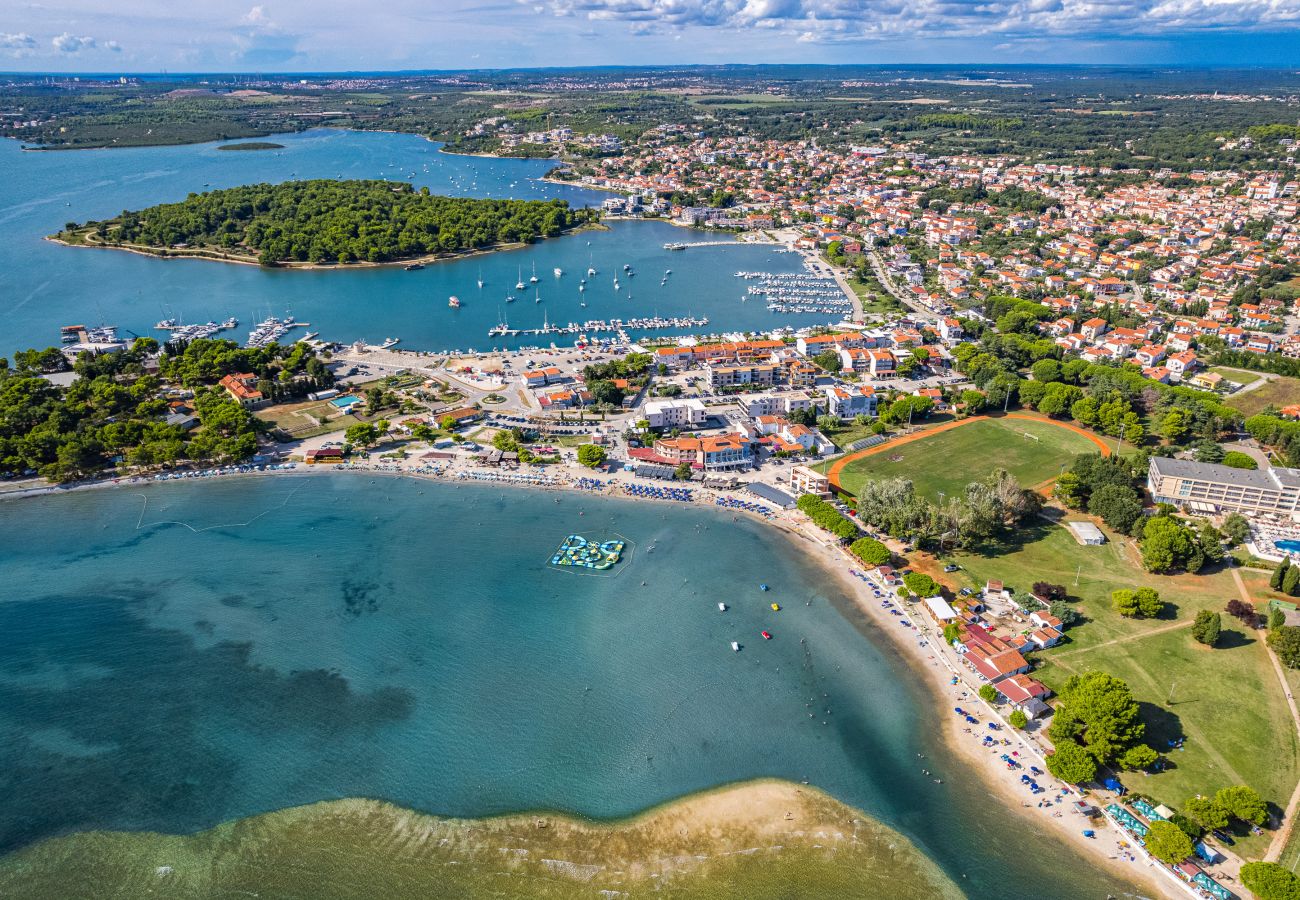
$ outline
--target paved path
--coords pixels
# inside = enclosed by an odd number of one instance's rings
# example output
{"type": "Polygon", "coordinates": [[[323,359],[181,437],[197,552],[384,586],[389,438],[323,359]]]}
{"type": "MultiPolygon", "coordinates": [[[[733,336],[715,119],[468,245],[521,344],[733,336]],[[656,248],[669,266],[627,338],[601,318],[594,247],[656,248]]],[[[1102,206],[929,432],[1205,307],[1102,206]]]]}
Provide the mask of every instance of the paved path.
{"type": "MultiPolygon", "coordinates": [[[[1300,781],[1296,786],[1285,810],[1281,826],[1274,835],[1264,857],[1265,861],[1277,861],[1286,845],[1292,831],[1297,811],[1300,806],[1300,781]]],[[[1282,667],[1276,655],[1265,644],[1265,651],[1271,662],[1287,703],[1296,731],[1300,734],[1300,713],[1282,667]]],[[[1243,601],[1253,606],[1253,601],[1235,566],[1231,571],[1236,586],[1243,601]]]]}
{"type": "MultiPolygon", "coordinates": [[[[827,472],[827,476],[833,488],[838,491],[843,491],[840,482],[840,475],[847,465],[858,460],[883,452],[891,451],[900,446],[980,421],[990,420],[994,417],[980,415],[952,421],[874,446],[842,457],[833,463],[827,472]]],[[[1086,438],[1096,445],[1103,456],[1110,456],[1112,451],[1108,445],[1093,433],[1072,424],[1043,417],[1019,413],[1006,413],[995,418],[1002,418],[1037,422],[1051,425],[1072,431],[1086,438]]]]}

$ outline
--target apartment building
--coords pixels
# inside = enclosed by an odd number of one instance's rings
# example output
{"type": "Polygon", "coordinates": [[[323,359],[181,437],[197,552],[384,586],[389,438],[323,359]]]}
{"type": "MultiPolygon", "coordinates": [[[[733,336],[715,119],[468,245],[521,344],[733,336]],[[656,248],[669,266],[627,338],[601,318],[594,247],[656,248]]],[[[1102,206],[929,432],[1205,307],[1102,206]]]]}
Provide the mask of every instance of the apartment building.
{"type": "Polygon", "coordinates": [[[1148,489],[1156,502],[1167,502],[1196,513],[1209,514],[1236,512],[1248,515],[1270,515],[1300,520],[1300,470],[1275,467],[1262,470],[1244,470],[1218,464],[1202,463],[1188,460],[1154,457],[1149,464],[1148,489]]]}
{"type": "Polygon", "coordinates": [[[712,365],[708,367],[710,386],[715,389],[744,385],[770,386],[776,383],[781,367],[774,364],[760,364],[756,365],[712,365]]]}
{"type": "Polygon", "coordinates": [[[695,428],[703,426],[709,416],[703,402],[697,399],[684,399],[646,402],[643,413],[651,428],[695,428]]]}

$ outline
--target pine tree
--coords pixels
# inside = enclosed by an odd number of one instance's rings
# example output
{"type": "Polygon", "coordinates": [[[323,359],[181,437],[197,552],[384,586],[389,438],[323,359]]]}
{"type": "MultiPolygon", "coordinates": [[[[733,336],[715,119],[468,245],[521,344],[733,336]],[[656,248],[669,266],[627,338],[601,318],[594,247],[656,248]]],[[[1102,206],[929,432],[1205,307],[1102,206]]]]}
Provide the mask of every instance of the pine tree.
{"type": "Polygon", "coordinates": [[[1281,590],[1283,580],[1290,567],[1290,561],[1289,556],[1284,558],[1280,566],[1275,569],[1270,579],[1270,587],[1274,590],[1281,590]]]}
{"type": "Polygon", "coordinates": [[[1282,591],[1290,596],[1300,596],[1300,567],[1289,567],[1282,582],[1282,591]]]}

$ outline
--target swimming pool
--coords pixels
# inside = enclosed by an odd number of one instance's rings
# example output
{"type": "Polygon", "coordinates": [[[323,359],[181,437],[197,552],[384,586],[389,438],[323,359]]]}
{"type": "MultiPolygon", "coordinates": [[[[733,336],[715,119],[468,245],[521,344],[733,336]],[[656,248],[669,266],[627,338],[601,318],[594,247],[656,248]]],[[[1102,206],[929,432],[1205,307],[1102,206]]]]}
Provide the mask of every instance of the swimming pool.
{"type": "Polygon", "coordinates": [[[1278,549],[1290,553],[1295,553],[1300,554],[1300,540],[1289,539],[1279,540],[1274,542],[1274,546],[1278,549]]]}
{"type": "Polygon", "coordinates": [[[329,403],[340,409],[347,409],[361,402],[360,398],[351,396],[344,396],[331,399],[329,403]]]}

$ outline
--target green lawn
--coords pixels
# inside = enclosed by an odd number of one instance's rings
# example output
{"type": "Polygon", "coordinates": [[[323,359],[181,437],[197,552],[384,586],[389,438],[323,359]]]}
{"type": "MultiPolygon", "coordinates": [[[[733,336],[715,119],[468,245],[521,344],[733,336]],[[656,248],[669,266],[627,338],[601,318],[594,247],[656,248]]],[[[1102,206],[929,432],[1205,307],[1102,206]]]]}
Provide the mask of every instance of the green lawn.
{"type": "MultiPolygon", "coordinates": [[[[1085,621],[1069,630],[1066,643],[1035,655],[1035,676],[1056,689],[1072,674],[1096,668],[1127,680],[1142,706],[1153,744],[1160,750],[1171,736],[1186,736],[1185,748],[1170,755],[1175,768],[1155,775],[1126,774],[1126,785],[1176,807],[1197,792],[1211,793],[1227,783],[1250,783],[1268,800],[1285,807],[1300,771],[1300,745],[1259,633],[1246,633],[1237,620],[1224,616],[1224,637],[1219,647],[1208,649],[1192,641],[1189,625],[1199,609],[1221,610],[1238,593],[1228,570],[1199,575],[1157,576],[1141,569],[1135,545],[1107,530],[1111,542],[1099,547],[1081,547],[1064,528],[1044,524],[1019,544],[955,556],[972,587],[994,578],[1025,590],[1037,579],[1064,584],[1085,621]],[[1169,604],[1164,615],[1154,620],[1124,619],[1111,609],[1111,590],[1134,586],[1153,586],[1169,604]]],[[[1260,853],[1267,844],[1267,836],[1247,840],[1246,853],[1260,853]]]]}
{"type": "Polygon", "coordinates": [[[1028,487],[1033,487],[1057,476],[1074,455],[1095,450],[1095,446],[1083,436],[1050,424],[1018,419],[988,419],[975,422],[935,436],[889,449],[849,464],[840,477],[845,489],[854,494],[866,480],[899,477],[911,478],[920,494],[936,500],[939,491],[950,497],[962,492],[967,484],[1000,467],[1006,469],[1028,487]]]}
{"type": "Polygon", "coordinates": [[[1213,367],[1208,370],[1209,372],[1220,375],[1227,380],[1235,383],[1239,385],[1249,385],[1261,379],[1261,374],[1246,370],[1222,367],[1213,367]]]}

